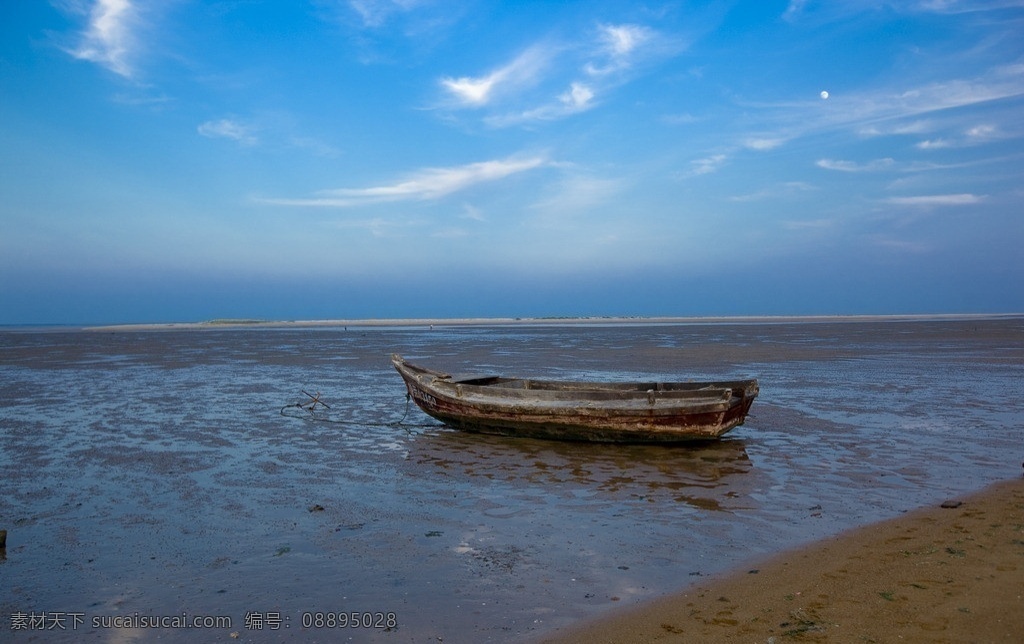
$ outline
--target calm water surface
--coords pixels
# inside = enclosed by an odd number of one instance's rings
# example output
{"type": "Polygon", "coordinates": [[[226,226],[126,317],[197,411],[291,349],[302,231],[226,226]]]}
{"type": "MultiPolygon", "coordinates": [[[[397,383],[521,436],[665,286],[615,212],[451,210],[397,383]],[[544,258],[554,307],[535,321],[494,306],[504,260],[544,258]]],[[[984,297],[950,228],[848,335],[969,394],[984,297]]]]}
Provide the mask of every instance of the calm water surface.
{"type": "Polygon", "coordinates": [[[1024,451],[1024,320],[851,323],[212,330],[0,332],[0,528],[9,531],[0,566],[0,641],[253,641],[509,642],[527,640],[614,608],[641,602],[777,551],[1020,475],[1024,451]],[[678,380],[756,376],[762,389],[747,422],[718,443],[679,447],[570,444],[461,434],[442,427],[406,404],[403,385],[387,358],[392,351],[443,370],[557,378],[678,380]],[[140,617],[230,617],[230,621],[210,629],[149,628],[140,617]],[[340,629],[337,612],[370,613],[370,627],[340,629]],[[328,402],[315,416],[288,405],[304,401],[303,389],[328,402]],[[16,628],[35,615],[51,628],[16,628]],[[106,628],[118,616],[130,618],[125,628],[106,628]]]}

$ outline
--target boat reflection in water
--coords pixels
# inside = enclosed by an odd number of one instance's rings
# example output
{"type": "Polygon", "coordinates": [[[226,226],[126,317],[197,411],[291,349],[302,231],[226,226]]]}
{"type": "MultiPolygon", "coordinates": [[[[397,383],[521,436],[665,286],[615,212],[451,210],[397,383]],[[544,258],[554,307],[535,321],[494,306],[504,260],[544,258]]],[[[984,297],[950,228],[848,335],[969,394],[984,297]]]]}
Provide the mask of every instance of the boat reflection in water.
{"type": "Polygon", "coordinates": [[[656,504],[683,503],[703,511],[731,511],[743,509],[757,489],[759,477],[747,476],[754,468],[742,440],[732,439],[692,442],[680,446],[579,443],[468,434],[439,426],[436,431],[427,431],[410,442],[409,460],[419,466],[432,466],[439,475],[449,478],[454,486],[463,484],[477,492],[484,486],[492,484],[524,496],[538,494],[560,496],[564,503],[608,504],[613,509],[625,499],[656,504]]]}

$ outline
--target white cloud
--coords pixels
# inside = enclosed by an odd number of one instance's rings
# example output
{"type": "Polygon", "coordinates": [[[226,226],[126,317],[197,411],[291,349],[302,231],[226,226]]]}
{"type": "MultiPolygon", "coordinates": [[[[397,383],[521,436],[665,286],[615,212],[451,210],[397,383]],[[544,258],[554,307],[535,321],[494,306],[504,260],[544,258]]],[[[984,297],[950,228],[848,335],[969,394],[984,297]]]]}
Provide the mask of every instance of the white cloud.
{"type": "Polygon", "coordinates": [[[931,246],[927,243],[907,240],[896,239],[881,235],[876,235],[871,240],[875,245],[896,251],[914,253],[923,253],[931,250],[931,246]]]}
{"type": "Polygon", "coordinates": [[[391,184],[361,188],[345,188],[319,191],[315,197],[298,199],[263,199],[259,201],[281,205],[335,207],[343,208],[382,202],[426,200],[438,199],[482,183],[494,181],[550,164],[544,157],[525,158],[508,158],[446,168],[429,168],[418,171],[405,179],[391,184]]]}
{"type": "Polygon", "coordinates": [[[953,143],[947,139],[940,139],[925,140],[915,144],[915,147],[922,150],[928,150],[941,149],[953,147],[953,143]]]}
{"type": "Polygon", "coordinates": [[[583,72],[592,78],[609,77],[608,82],[621,83],[638,74],[637,70],[647,63],[660,61],[675,55],[687,47],[684,42],[646,26],[633,24],[603,25],[598,26],[595,46],[590,46],[585,62],[582,67],[583,72]]]}
{"type": "Polygon", "coordinates": [[[497,94],[512,92],[535,83],[553,55],[554,51],[542,46],[534,46],[525,51],[509,63],[481,77],[461,77],[457,78],[445,77],[440,80],[441,84],[459,105],[466,107],[481,107],[491,102],[497,94]]]}
{"type": "Polygon", "coordinates": [[[512,112],[489,116],[484,119],[487,124],[494,127],[505,127],[518,124],[542,121],[549,121],[562,118],[591,109],[595,106],[595,93],[589,85],[574,81],[567,90],[557,96],[556,100],[547,103],[535,108],[516,113],[512,112]]]}
{"type": "MultiPolygon", "coordinates": [[[[1024,7],[1024,0],[862,0],[858,2],[814,2],[813,11],[818,17],[819,21],[823,19],[833,21],[849,20],[853,15],[866,12],[925,13],[933,13],[950,15],[969,13],[978,13],[1003,9],[1024,7]]],[[[808,14],[807,7],[812,4],[810,0],[790,0],[782,18],[791,22],[808,14]]]]}
{"type": "Polygon", "coordinates": [[[119,75],[128,78],[132,77],[133,71],[129,61],[135,41],[132,28],[137,16],[136,8],[130,0],[97,0],[90,11],[88,27],[82,35],[82,42],[68,52],[76,58],[99,64],[119,75]]]}
{"type": "Polygon", "coordinates": [[[584,71],[590,76],[601,76],[611,74],[626,69],[633,64],[634,58],[641,49],[655,39],[656,33],[648,27],[638,25],[627,24],[623,25],[600,25],[598,31],[598,46],[597,55],[601,62],[589,61],[584,66],[584,71]]]}
{"type": "Polygon", "coordinates": [[[393,15],[408,12],[423,4],[423,0],[349,0],[349,5],[360,17],[365,27],[380,27],[393,15]]]}
{"type": "Polygon", "coordinates": [[[340,156],[341,151],[335,147],[315,138],[302,136],[291,136],[288,141],[291,146],[300,149],[311,151],[314,155],[324,157],[335,157],[340,156]]]}
{"type": "Polygon", "coordinates": [[[462,77],[457,79],[447,78],[442,79],[442,84],[461,102],[467,105],[476,106],[486,104],[490,98],[491,91],[502,78],[503,74],[500,70],[485,77],[479,78],[462,77]]]}
{"type": "Polygon", "coordinates": [[[199,125],[197,130],[200,135],[210,138],[225,138],[234,140],[244,145],[254,145],[259,142],[251,127],[231,119],[222,119],[218,120],[205,122],[199,125]]]}
{"type": "Polygon", "coordinates": [[[595,95],[588,85],[581,83],[573,82],[568,90],[557,96],[557,101],[517,114],[507,114],[484,119],[488,124],[499,127],[526,122],[552,120],[588,110],[594,106],[593,99],[595,95]]]}
{"type": "Polygon", "coordinates": [[[922,150],[929,150],[975,146],[1011,137],[996,126],[989,124],[983,124],[967,128],[960,137],[923,140],[914,146],[922,150]]]}
{"type": "Polygon", "coordinates": [[[635,25],[602,25],[601,30],[601,39],[606,45],[611,55],[618,57],[626,56],[642,44],[651,38],[651,30],[646,27],[635,25]]]}
{"type": "Polygon", "coordinates": [[[679,113],[677,114],[667,114],[661,117],[661,121],[670,125],[680,125],[691,124],[699,121],[700,119],[693,115],[688,113],[679,113]]]}
{"type": "Polygon", "coordinates": [[[482,120],[490,126],[503,127],[532,122],[558,119],[591,109],[599,103],[598,98],[635,78],[641,63],[660,60],[673,55],[681,49],[680,44],[645,26],[625,24],[621,25],[599,25],[596,34],[584,41],[555,43],[547,41],[533,45],[510,62],[485,74],[477,76],[442,76],[439,83],[452,103],[448,107],[465,108],[490,108],[482,120]]]}
{"type": "Polygon", "coordinates": [[[794,20],[802,13],[805,6],[807,4],[807,0],[790,0],[789,4],[783,15],[783,19],[790,21],[794,20]]]}
{"type": "Polygon", "coordinates": [[[968,129],[965,134],[970,140],[979,141],[987,141],[998,137],[998,128],[995,126],[987,124],[983,124],[968,129]]]}
{"type": "Polygon", "coordinates": [[[334,221],[330,224],[339,229],[353,229],[364,230],[372,236],[380,238],[391,236],[400,225],[393,221],[379,217],[367,219],[343,219],[334,221]]]}
{"type": "Polygon", "coordinates": [[[1024,75],[1019,65],[992,69],[979,77],[970,79],[953,79],[926,85],[897,94],[866,96],[862,97],[851,116],[862,118],[884,119],[926,114],[952,108],[969,106],[1024,95],[1024,75]]]}
{"type": "Polygon", "coordinates": [[[611,201],[627,186],[627,182],[620,178],[607,178],[571,173],[550,186],[550,193],[533,205],[533,209],[544,214],[546,223],[550,224],[557,220],[570,219],[581,213],[589,216],[611,201]]]}
{"type": "Polygon", "coordinates": [[[829,170],[845,172],[870,172],[886,170],[892,168],[895,162],[892,158],[875,159],[865,164],[859,164],[852,161],[825,159],[818,160],[815,165],[821,168],[829,170]]]}
{"type": "Polygon", "coordinates": [[[754,150],[761,151],[765,151],[774,149],[784,144],[787,139],[781,138],[749,138],[744,143],[744,147],[754,150]]]}
{"type": "Polygon", "coordinates": [[[581,83],[574,82],[566,93],[562,94],[559,98],[562,103],[566,105],[567,109],[574,111],[580,111],[586,109],[594,97],[594,92],[587,86],[581,83]]]}
{"type": "MultiPolygon", "coordinates": [[[[821,100],[809,101],[795,105],[791,103],[748,105],[748,109],[758,108],[765,121],[758,126],[762,132],[778,132],[773,138],[790,140],[827,131],[852,129],[862,136],[909,135],[935,131],[956,117],[953,110],[1024,97],[1024,64],[992,67],[971,78],[961,78],[932,83],[901,91],[877,90],[858,93],[845,91],[843,101],[828,101],[829,107],[825,110],[821,100]]],[[[988,136],[1009,137],[1007,132],[1001,131],[988,136]]],[[[932,144],[924,144],[923,148],[938,143],[939,137],[933,137],[932,144]]]]}
{"type": "Polygon", "coordinates": [[[815,190],[813,186],[805,182],[796,181],[782,183],[750,194],[731,197],[729,201],[740,202],[751,202],[777,198],[785,198],[815,190]]]}
{"type": "Polygon", "coordinates": [[[469,232],[464,229],[460,228],[449,227],[444,229],[438,230],[430,234],[431,237],[443,239],[453,239],[464,238],[468,236],[469,232]]]}
{"type": "Polygon", "coordinates": [[[685,176],[697,176],[716,172],[726,161],[728,157],[724,154],[716,154],[704,158],[691,161],[689,172],[683,174],[685,176]]]}
{"type": "Polygon", "coordinates": [[[1014,156],[1003,156],[982,158],[973,160],[954,163],[940,163],[920,161],[916,161],[906,165],[905,168],[906,172],[915,173],[948,170],[954,170],[977,167],[994,164],[998,164],[1007,162],[1019,157],[1019,155],[1014,156]]]}
{"type": "Polygon", "coordinates": [[[913,8],[924,11],[928,11],[943,14],[954,14],[978,12],[1017,7],[1024,7],[1024,0],[920,0],[913,8]]]}
{"type": "Polygon", "coordinates": [[[835,228],[838,224],[837,220],[828,218],[820,218],[809,220],[789,220],[783,222],[784,227],[791,230],[801,230],[805,231],[824,230],[835,228]]]}
{"type": "Polygon", "coordinates": [[[917,206],[955,206],[976,204],[984,201],[984,196],[981,196],[968,193],[962,193],[958,194],[929,195],[900,197],[894,197],[883,200],[886,203],[894,205],[917,206]]]}
{"type": "Polygon", "coordinates": [[[462,218],[480,222],[486,222],[487,219],[479,208],[466,202],[463,206],[463,211],[462,218]]]}
{"type": "Polygon", "coordinates": [[[920,119],[907,123],[899,123],[889,126],[882,126],[878,124],[874,124],[868,125],[862,128],[859,133],[862,136],[870,137],[892,135],[898,135],[921,134],[934,130],[936,126],[931,120],[920,119]]]}

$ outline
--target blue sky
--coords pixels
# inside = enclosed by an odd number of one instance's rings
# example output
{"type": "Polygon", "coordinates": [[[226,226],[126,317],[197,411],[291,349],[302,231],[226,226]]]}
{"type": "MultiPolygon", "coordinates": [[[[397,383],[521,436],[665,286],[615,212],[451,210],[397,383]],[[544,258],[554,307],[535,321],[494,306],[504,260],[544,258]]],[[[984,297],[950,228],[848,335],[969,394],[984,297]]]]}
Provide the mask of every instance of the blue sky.
{"type": "Polygon", "coordinates": [[[990,312],[1024,312],[1024,0],[529,2],[397,0],[224,1],[58,0],[4,3],[0,11],[0,324],[186,321],[233,317],[288,319],[445,316],[708,315],[990,312]]]}

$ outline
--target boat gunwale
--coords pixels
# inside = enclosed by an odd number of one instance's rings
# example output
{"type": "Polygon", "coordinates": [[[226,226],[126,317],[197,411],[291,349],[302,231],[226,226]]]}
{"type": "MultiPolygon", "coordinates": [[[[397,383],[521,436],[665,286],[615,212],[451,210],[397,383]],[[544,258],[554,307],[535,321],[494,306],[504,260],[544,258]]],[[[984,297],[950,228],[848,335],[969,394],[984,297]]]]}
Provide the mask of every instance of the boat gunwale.
{"type": "Polygon", "coordinates": [[[440,386],[452,386],[473,387],[480,390],[509,391],[526,391],[532,393],[550,391],[566,391],[577,395],[589,393],[606,393],[627,396],[645,396],[650,393],[662,394],[705,394],[712,396],[723,390],[746,392],[758,385],[757,379],[718,381],[647,381],[641,382],[552,380],[497,376],[457,376],[407,362],[399,354],[392,354],[392,363],[409,373],[420,382],[425,382],[419,376],[431,376],[440,386]]]}
{"type": "Polygon", "coordinates": [[[757,380],[705,383],[650,383],[655,386],[644,389],[633,383],[594,383],[578,381],[540,381],[517,378],[481,377],[466,379],[456,379],[449,374],[409,363],[396,354],[391,358],[402,375],[407,375],[416,381],[417,385],[432,395],[440,395],[472,404],[488,404],[495,407],[513,405],[520,411],[532,407],[541,408],[569,406],[573,405],[585,409],[588,402],[597,405],[592,409],[605,408],[610,412],[654,409],[662,413],[704,413],[741,404],[747,397],[756,396],[757,380]],[[480,380],[492,380],[497,378],[508,383],[514,382],[523,383],[522,387],[473,384],[480,380]],[[531,388],[525,384],[557,385],[552,388],[531,388]],[[672,385],[691,385],[696,388],[672,389],[672,385]],[[632,388],[606,388],[615,385],[632,388]]]}

